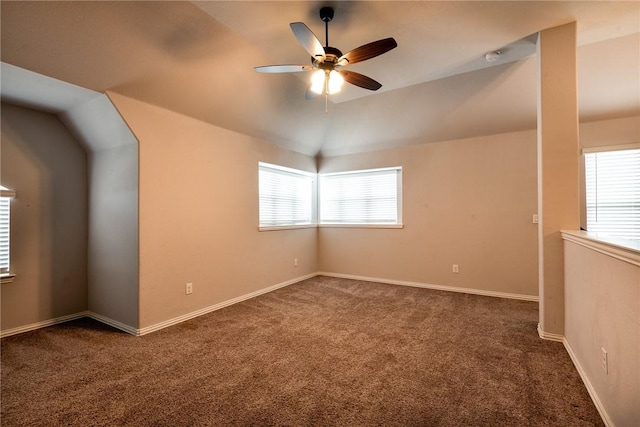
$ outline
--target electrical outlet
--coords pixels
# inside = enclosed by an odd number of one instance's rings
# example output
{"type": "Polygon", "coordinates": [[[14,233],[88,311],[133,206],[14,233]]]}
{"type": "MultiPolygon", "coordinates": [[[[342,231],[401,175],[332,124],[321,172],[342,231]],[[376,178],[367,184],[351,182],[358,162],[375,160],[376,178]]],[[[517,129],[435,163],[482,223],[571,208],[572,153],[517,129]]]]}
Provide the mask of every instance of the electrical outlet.
{"type": "Polygon", "coordinates": [[[459,268],[458,264],[453,264],[452,268],[452,272],[457,274],[458,272],[459,274],[459,268]]]}
{"type": "Polygon", "coordinates": [[[603,348],[601,348],[601,364],[605,375],[608,375],[608,355],[607,351],[603,348]]]}
{"type": "Polygon", "coordinates": [[[532,217],[532,223],[537,224],[539,223],[539,215],[537,214],[533,214],[532,217]]]}
{"type": "Polygon", "coordinates": [[[185,294],[187,294],[188,295],[193,293],[193,283],[186,283],[185,288],[185,294]]]}
{"type": "Polygon", "coordinates": [[[293,263],[294,267],[297,267],[298,265],[298,258],[294,258],[293,263]]]}

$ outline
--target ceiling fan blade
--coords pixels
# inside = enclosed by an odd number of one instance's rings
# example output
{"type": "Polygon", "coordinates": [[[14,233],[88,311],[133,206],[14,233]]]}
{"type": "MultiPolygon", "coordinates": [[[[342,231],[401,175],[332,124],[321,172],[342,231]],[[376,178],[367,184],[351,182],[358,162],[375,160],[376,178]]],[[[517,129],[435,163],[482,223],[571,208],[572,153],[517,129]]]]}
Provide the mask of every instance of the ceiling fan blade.
{"type": "Polygon", "coordinates": [[[314,58],[320,58],[325,56],[325,51],[317,37],[314,34],[304,23],[300,22],[295,22],[290,24],[291,29],[295,36],[298,41],[309,54],[314,58]]]}
{"type": "Polygon", "coordinates": [[[354,72],[345,70],[340,70],[339,72],[343,77],[345,81],[351,84],[370,90],[375,91],[381,88],[382,86],[380,83],[366,76],[359,73],[354,72]]]}
{"type": "Polygon", "coordinates": [[[264,66],[254,67],[254,70],[259,73],[287,73],[296,72],[309,71],[313,69],[313,67],[309,65],[270,65],[268,66],[264,66]]]}
{"type": "Polygon", "coordinates": [[[394,38],[386,38],[363,45],[348,52],[338,59],[338,65],[344,65],[351,64],[367,60],[387,52],[398,46],[394,38]]]}

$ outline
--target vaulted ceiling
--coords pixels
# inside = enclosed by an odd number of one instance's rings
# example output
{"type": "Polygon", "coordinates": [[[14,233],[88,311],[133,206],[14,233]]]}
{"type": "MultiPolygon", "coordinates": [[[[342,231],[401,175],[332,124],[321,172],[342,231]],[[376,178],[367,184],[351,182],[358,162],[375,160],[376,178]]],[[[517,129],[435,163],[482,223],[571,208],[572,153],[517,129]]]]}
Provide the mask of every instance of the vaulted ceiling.
{"type": "Polygon", "coordinates": [[[536,82],[535,35],[538,31],[573,21],[578,21],[578,70],[580,115],[582,121],[639,115],[640,107],[640,2],[595,1],[491,2],[479,1],[339,2],[295,1],[277,2],[213,1],[197,2],[1,2],[1,61],[97,92],[112,91],[310,155],[337,155],[403,145],[454,139],[536,128],[536,82]],[[383,83],[377,93],[349,85],[339,94],[330,96],[326,115],[324,98],[304,100],[309,74],[258,74],[252,69],[259,65],[309,63],[309,57],[290,31],[289,22],[304,21],[324,44],[324,24],[317,15],[321,6],[334,6],[335,18],[329,25],[329,43],[344,52],[377,39],[395,37],[399,47],[383,55],[348,67],[383,83]],[[485,52],[502,50],[501,60],[491,63],[484,61],[485,52]]]}

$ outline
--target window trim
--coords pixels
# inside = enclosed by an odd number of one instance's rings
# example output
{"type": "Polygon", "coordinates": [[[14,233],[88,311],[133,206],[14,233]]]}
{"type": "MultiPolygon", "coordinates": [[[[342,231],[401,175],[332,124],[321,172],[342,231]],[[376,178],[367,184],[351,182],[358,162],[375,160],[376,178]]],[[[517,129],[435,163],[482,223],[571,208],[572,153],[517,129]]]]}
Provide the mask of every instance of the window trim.
{"type": "Polygon", "coordinates": [[[381,229],[400,229],[404,228],[403,219],[403,166],[393,166],[391,167],[374,168],[366,169],[327,173],[318,173],[318,227],[323,228],[358,228],[381,229]],[[396,171],[396,199],[397,219],[396,223],[345,223],[321,222],[320,213],[321,206],[320,197],[322,191],[321,186],[321,178],[328,176],[363,174],[374,172],[385,172],[388,171],[396,171]]]}
{"type": "Polygon", "coordinates": [[[583,147],[581,150],[581,154],[596,153],[614,151],[620,151],[636,149],[640,149],[640,143],[629,143],[631,144],[614,145],[591,147],[583,147]]]}
{"type": "Polygon", "coordinates": [[[259,226],[258,229],[260,231],[269,231],[290,230],[299,229],[314,228],[318,228],[318,223],[314,223],[312,224],[289,225],[273,226],[259,226]]]}
{"type": "MultiPolygon", "coordinates": [[[[640,149],[640,143],[630,143],[625,144],[585,147],[581,147],[581,187],[582,187],[581,192],[581,216],[584,215],[582,227],[586,230],[588,227],[588,212],[589,206],[587,202],[587,159],[586,155],[591,154],[604,153],[618,151],[636,150],[640,149]]],[[[591,230],[591,231],[585,231],[592,236],[598,236],[601,238],[610,238],[615,239],[621,242],[628,242],[627,247],[633,248],[636,243],[640,241],[637,239],[630,239],[622,237],[616,237],[600,231],[591,230]]]]}
{"type": "Polygon", "coordinates": [[[260,225],[260,210],[258,207],[258,231],[272,231],[298,229],[311,228],[317,228],[317,212],[318,180],[316,172],[315,173],[265,162],[258,162],[258,204],[260,200],[259,177],[260,171],[262,168],[280,171],[288,174],[304,176],[312,179],[311,210],[311,223],[275,225],[260,225]]]}
{"type": "Polygon", "coordinates": [[[400,229],[404,228],[404,223],[392,224],[377,224],[355,223],[347,223],[343,224],[337,223],[319,223],[318,226],[320,228],[358,228],[381,229],[400,229]]]}
{"type": "MultiPolygon", "coordinates": [[[[313,222],[305,224],[275,225],[260,225],[259,210],[258,213],[258,231],[262,232],[267,231],[274,231],[300,229],[315,228],[353,228],[376,229],[400,229],[404,228],[402,211],[403,201],[403,189],[402,174],[403,166],[398,166],[345,171],[328,173],[324,174],[309,172],[297,169],[259,161],[258,164],[258,173],[261,167],[263,167],[279,170],[289,173],[303,175],[313,178],[312,211],[313,222]],[[392,170],[397,172],[396,176],[397,218],[397,223],[319,223],[320,199],[320,176],[343,175],[362,173],[384,171],[392,170]]],[[[260,197],[258,188],[258,198],[260,197]]]]}
{"type": "MultiPolygon", "coordinates": [[[[11,283],[16,275],[11,272],[11,266],[9,262],[9,266],[6,271],[0,271],[0,283],[2,284],[7,283],[11,283]]],[[[9,189],[1,185],[0,186],[0,197],[9,199],[9,204],[8,202],[9,209],[9,213],[11,208],[11,203],[10,199],[15,198],[16,194],[15,191],[9,189]]],[[[9,226],[10,228],[11,220],[9,216],[9,226]]],[[[9,252],[10,250],[10,240],[9,242],[9,252]]]]}

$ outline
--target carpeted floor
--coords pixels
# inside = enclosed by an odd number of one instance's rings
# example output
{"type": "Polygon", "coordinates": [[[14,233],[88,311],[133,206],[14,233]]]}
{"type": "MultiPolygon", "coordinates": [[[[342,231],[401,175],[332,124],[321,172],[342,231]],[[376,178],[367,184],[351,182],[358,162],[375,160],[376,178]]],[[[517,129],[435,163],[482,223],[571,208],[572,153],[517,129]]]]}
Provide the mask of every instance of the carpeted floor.
{"type": "Polygon", "coordinates": [[[600,418],[562,344],[541,340],[536,333],[538,307],[535,303],[323,277],[317,277],[142,337],[133,337],[86,318],[1,340],[1,426],[109,425],[114,426],[279,425],[360,426],[602,426],[600,418]]]}

